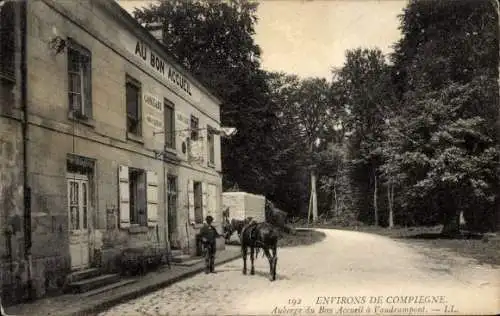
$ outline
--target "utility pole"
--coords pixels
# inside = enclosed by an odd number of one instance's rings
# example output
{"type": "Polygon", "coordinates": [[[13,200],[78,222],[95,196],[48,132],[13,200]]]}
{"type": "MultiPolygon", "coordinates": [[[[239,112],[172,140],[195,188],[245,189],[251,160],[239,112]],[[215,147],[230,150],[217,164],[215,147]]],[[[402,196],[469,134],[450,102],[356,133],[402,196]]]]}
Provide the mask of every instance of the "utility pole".
{"type": "MultiPolygon", "coordinates": [[[[498,25],[498,29],[497,38],[499,38],[500,36],[500,1],[498,0],[491,0],[493,3],[494,8],[495,6],[496,12],[498,25]]],[[[497,150],[500,151],[500,108],[499,108],[497,120],[497,150]]],[[[500,230],[500,197],[497,197],[497,203],[496,201],[497,211],[496,217],[497,221],[496,225],[497,230],[500,230]]],[[[499,76],[497,79],[499,97],[500,99],[500,40],[499,42],[499,47],[498,66],[499,76]]]]}
{"type": "MultiPolygon", "coordinates": [[[[316,181],[316,176],[315,171],[316,166],[313,162],[309,167],[311,186],[308,214],[307,221],[308,225],[309,224],[311,212],[313,219],[313,223],[317,222],[318,216],[317,204],[316,181]]],[[[310,158],[312,158],[314,150],[314,144],[312,140],[309,147],[309,154],[310,158]]]]}

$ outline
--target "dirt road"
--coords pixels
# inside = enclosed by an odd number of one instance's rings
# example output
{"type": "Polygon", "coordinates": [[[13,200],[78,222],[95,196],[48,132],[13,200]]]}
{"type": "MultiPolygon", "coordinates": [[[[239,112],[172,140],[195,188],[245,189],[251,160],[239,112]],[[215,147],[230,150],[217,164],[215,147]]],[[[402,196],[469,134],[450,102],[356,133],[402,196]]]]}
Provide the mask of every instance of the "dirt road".
{"type": "Polygon", "coordinates": [[[216,268],[217,274],[201,274],[136,300],[117,306],[101,315],[317,315],[429,315],[490,314],[500,312],[500,270],[492,267],[478,266],[471,260],[448,254],[439,260],[429,257],[416,246],[411,246],[380,236],[363,233],[334,230],[322,230],[327,236],[322,242],[309,246],[280,249],[278,253],[278,279],[274,282],[268,281],[268,264],[265,258],[259,257],[256,261],[256,276],[242,275],[242,260],[237,260],[216,268]]]}

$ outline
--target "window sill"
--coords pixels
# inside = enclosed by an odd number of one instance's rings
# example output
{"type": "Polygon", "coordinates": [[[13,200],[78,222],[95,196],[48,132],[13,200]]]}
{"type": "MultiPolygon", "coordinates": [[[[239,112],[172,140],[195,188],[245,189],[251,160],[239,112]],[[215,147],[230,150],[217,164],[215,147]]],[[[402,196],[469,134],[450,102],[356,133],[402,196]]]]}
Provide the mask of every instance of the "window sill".
{"type": "Polygon", "coordinates": [[[135,142],[140,144],[144,144],[144,141],[142,137],[143,136],[139,136],[129,132],[127,132],[127,139],[130,140],[131,140],[135,142]]]}
{"type": "Polygon", "coordinates": [[[81,118],[75,115],[73,112],[69,112],[68,115],[68,119],[82,124],[93,128],[95,127],[95,121],[91,118],[87,118],[81,117],[81,118]]]}
{"type": "Polygon", "coordinates": [[[137,224],[132,226],[128,228],[129,233],[134,234],[147,233],[148,231],[148,227],[146,226],[140,226],[137,224]]]}
{"type": "Polygon", "coordinates": [[[202,228],[204,224],[202,223],[196,223],[193,225],[191,226],[195,229],[199,229],[202,228]]]}
{"type": "Polygon", "coordinates": [[[174,148],[166,147],[165,145],[165,150],[168,154],[172,155],[177,156],[177,150],[174,148]]]}

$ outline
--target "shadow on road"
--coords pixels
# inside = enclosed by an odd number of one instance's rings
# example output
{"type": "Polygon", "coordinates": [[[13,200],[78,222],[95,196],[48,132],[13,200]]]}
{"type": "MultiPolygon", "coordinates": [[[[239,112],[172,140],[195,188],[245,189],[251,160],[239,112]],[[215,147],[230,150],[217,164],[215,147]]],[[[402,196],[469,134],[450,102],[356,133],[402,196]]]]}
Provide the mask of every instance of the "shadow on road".
{"type": "Polygon", "coordinates": [[[214,271],[218,272],[222,272],[237,271],[241,271],[241,269],[239,268],[226,268],[224,269],[217,269],[214,271]]]}
{"type": "Polygon", "coordinates": [[[484,237],[480,234],[476,233],[466,233],[453,235],[438,233],[423,233],[419,234],[406,236],[396,236],[393,238],[398,239],[413,239],[434,240],[438,239],[457,240],[480,240],[484,237]]]}

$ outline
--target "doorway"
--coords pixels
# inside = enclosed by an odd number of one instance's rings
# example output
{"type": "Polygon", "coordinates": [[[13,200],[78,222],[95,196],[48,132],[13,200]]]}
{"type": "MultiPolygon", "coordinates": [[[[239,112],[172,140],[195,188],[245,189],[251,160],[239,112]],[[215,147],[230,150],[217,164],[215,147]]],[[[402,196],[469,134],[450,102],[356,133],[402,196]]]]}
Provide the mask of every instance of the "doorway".
{"type": "Polygon", "coordinates": [[[168,239],[170,243],[170,247],[173,249],[180,249],[178,238],[177,215],[177,197],[178,193],[177,188],[177,176],[167,175],[167,201],[168,223],[168,239]]]}
{"type": "Polygon", "coordinates": [[[202,183],[200,182],[195,181],[193,184],[194,189],[194,205],[195,223],[203,223],[204,219],[203,219],[202,198],[202,183]]]}
{"type": "Polygon", "coordinates": [[[72,269],[83,269],[88,267],[90,262],[90,245],[89,222],[89,178],[85,175],[68,173],[67,176],[68,216],[69,220],[69,243],[72,269]]]}

